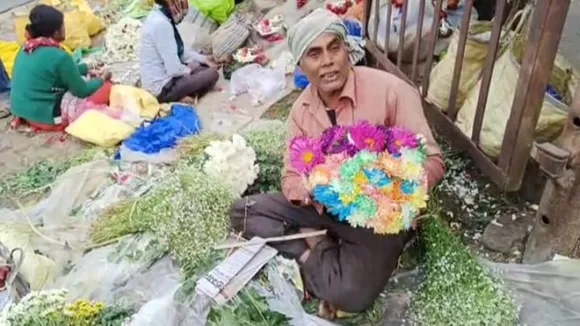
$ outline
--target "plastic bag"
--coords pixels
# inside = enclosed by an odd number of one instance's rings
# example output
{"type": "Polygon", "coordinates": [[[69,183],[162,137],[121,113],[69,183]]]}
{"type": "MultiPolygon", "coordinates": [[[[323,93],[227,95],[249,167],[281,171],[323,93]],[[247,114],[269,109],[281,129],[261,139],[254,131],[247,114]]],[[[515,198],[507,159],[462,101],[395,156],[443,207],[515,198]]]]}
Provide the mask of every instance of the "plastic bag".
{"type": "Polygon", "coordinates": [[[136,127],[142,122],[141,118],[152,119],[159,113],[160,105],[155,97],[143,89],[131,86],[123,85],[114,85],[111,90],[109,101],[112,108],[118,108],[123,110],[125,116],[120,118],[136,127]]]}
{"type": "MultiPolygon", "coordinates": [[[[520,70],[520,66],[513,56],[511,51],[506,51],[496,62],[490,86],[488,99],[485,109],[485,113],[480,136],[480,146],[485,153],[494,158],[499,156],[516,89],[520,70]]],[[[539,142],[544,142],[552,140],[560,134],[566,120],[568,106],[546,93],[538,122],[535,128],[535,139],[539,142]]],[[[460,109],[458,113],[456,124],[466,136],[471,137],[477,103],[481,86],[480,80],[468,94],[464,104],[460,109]]],[[[570,84],[569,88],[573,97],[575,89],[575,85],[570,84]]]]}
{"type": "Polygon", "coordinates": [[[285,66],[278,66],[274,69],[265,68],[258,64],[250,64],[239,69],[232,74],[230,85],[230,93],[234,96],[238,96],[244,93],[249,93],[254,104],[258,104],[263,103],[274,96],[286,87],[285,66]]]}
{"type": "MultiPolygon", "coordinates": [[[[413,57],[414,41],[416,38],[417,26],[419,19],[419,10],[420,0],[409,0],[404,40],[403,57],[410,61],[413,57]]],[[[386,52],[393,53],[397,51],[399,47],[402,13],[402,9],[393,4],[391,20],[389,23],[390,29],[389,43],[386,52]]],[[[385,49],[385,38],[387,22],[386,20],[387,10],[386,6],[391,5],[391,1],[386,1],[382,0],[379,10],[379,17],[377,38],[376,43],[381,49],[385,49]]],[[[422,30],[422,44],[427,44],[427,39],[430,32],[435,11],[434,6],[431,1],[426,1],[424,11],[422,30]]],[[[374,36],[375,26],[375,18],[376,13],[374,2],[371,7],[371,12],[367,29],[371,40],[374,36]]],[[[427,54],[427,47],[422,47],[419,58],[424,58],[427,54]]]]}
{"type": "Polygon", "coordinates": [[[218,23],[221,24],[227,20],[230,15],[234,10],[235,4],[234,0],[189,0],[189,3],[199,10],[202,14],[214,20],[218,23]]]}
{"type": "Polygon", "coordinates": [[[127,138],[136,130],[128,124],[110,117],[104,113],[94,110],[88,110],[75,121],[65,129],[67,133],[86,142],[107,148],[115,146],[123,140],[127,138]]]}
{"type": "Polygon", "coordinates": [[[309,84],[309,81],[305,73],[303,73],[299,67],[296,67],[295,71],[294,72],[294,83],[297,88],[302,90],[306,88],[309,84]]]}
{"type": "Polygon", "coordinates": [[[213,20],[205,16],[194,7],[190,7],[188,13],[182,22],[177,27],[184,41],[185,48],[196,49],[203,49],[211,46],[211,34],[218,28],[218,24],[213,20]]]}
{"type": "Polygon", "coordinates": [[[159,153],[161,150],[174,147],[179,139],[188,136],[196,134],[201,131],[201,122],[197,114],[192,106],[180,104],[173,104],[171,114],[165,117],[154,120],[150,125],[140,127],[130,138],[123,142],[123,146],[130,150],[150,154],[159,153]]]}
{"type": "Polygon", "coordinates": [[[250,29],[249,25],[241,15],[235,12],[230,18],[211,35],[213,54],[218,61],[226,59],[227,57],[231,55],[244,44],[250,35],[250,29]]]}
{"type": "MultiPolygon", "coordinates": [[[[463,104],[467,95],[477,83],[480,77],[484,62],[488,52],[488,44],[491,33],[491,23],[476,23],[480,26],[483,26],[487,31],[477,34],[471,33],[467,39],[457,96],[457,107],[461,107],[463,104]]],[[[455,32],[452,36],[447,52],[441,61],[436,64],[431,73],[427,101],[433,104],[441,110],[445,112],[449,105],[449,99],[459,38],[459,32],[455,32]]]]}
{"type": "Polygon", "coordinates": [[[20,45],[16,42],[8,42],[0,41],[0,59],[4,66],[6,72],[11,79],[12,75],[12,72],[15,60],[16,57],[20,49],[20,45]]]}

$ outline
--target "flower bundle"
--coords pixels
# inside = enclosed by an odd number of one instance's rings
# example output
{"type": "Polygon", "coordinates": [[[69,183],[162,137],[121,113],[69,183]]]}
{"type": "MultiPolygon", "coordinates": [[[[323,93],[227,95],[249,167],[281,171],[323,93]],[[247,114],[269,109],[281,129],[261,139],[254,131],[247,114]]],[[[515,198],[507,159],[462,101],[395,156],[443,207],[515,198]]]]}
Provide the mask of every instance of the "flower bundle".
{"type": "Polygon", "coordinates": [[[412,227],[414,219],[422,208],[426,207],[426,202],[428,198],[426,177],[423,164],[427,157],[424,137],[401,127],[374,126],[365,120],[348,127],[338,126],[326,129],[319,138],[299,136],[292,139],[290,145],[290,162],[293,168],[305,176],[307,186],[316,201],[326,206],[329,212],[344,221],[355,227],[365,227],[373,229],[376,234],[394,234],[412,227]]]}
{"type": "Polygon", "coordinates": [[[203,167],[204,172],[209,176],[222,181],[225,185],[230,186],[233,191],[238,195],[242,195],[247,188],[255,181],[258,176],[259,168],[256,162],[256,155],[255,150],[248,146],[245,139],[238,134],[234,134],[231,140],[212,141],[204,151],[208,156],[203,167]]]}

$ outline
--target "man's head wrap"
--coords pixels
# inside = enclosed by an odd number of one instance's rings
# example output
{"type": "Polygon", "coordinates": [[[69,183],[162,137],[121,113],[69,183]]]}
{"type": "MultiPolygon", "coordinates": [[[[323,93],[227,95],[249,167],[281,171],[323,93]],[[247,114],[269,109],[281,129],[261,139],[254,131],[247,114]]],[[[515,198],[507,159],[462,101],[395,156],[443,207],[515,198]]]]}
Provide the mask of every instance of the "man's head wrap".
{"type": "Polygon", "coordinates": [[[326,32],[335,34],[345,41],[347,40],[347,30],[341,19],[336,15],[325,9],[318,8],[296,23],[297,24],[288,31],[288,42],[289,48],[296,62],[299,62],[303,54],[313,41],[322,34],[326,32]]]}

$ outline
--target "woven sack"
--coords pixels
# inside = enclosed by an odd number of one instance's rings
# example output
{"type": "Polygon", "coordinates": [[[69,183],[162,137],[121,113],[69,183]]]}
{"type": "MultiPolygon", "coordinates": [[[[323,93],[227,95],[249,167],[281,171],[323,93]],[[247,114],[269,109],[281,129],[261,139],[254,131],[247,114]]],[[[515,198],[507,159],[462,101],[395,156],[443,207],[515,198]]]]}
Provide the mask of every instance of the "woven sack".
{"type": "MultiPolygon", "coordinates": [[[[480,148],[488,155],[493,158],[497,158],[500,153],[507,124],[509,118],[521,68],[511,51],[505,51],[496,62],[490,85],[488,99],[485,109],[485,113],[480,136],[480,148]]],[[[534,139],[539,142],[546,142],[555,139],[561,132],[567,117],[568,104],[557,99],[546,93],[544,99],[535,133],[534,139]]],[[[464,103],[458,113],[456,124],[466,136],[471,137],[473,125],[481,84],[481,79],[467,95],[464,103]]],[[[577,83],[578,77],[574,71],[572,76],[567,81],[568,91],[573,98],[577,83]]],[[[559,69],[572,71],[564,60],[560,58],[555,63],[555,69],[559,69]]]]}
{"type": "MultiPolygon", "coordinates": [[[[484,26],[482,32],[476,33],[470,29],[465,48],[464,56],[459,85],[457,92],[457,107],[461,107],[463,104],[467,95],[479,80],[488,51],[491,27],[491,23],[486,26],[482,23],[476,23],[484,26]]],[[[441,111],[446,112],[449,106],[449,101],[450,93],[457,53],[459,37],[458,29],[452,36],[447,52],[441,61],[436,64],[431,73],[428,92],[426,100],[440,109],[441,111]]]]}
{"type": "Polygon", "coordinates": [[[250,25],[242,16],[237,13],[233,13],[229,18],[229,19],[212,34],[212,52],[214,56],[218,61],[223,60],[234,53],[238,49],[243,46],[250,35],[251,30],[250,25]]]}

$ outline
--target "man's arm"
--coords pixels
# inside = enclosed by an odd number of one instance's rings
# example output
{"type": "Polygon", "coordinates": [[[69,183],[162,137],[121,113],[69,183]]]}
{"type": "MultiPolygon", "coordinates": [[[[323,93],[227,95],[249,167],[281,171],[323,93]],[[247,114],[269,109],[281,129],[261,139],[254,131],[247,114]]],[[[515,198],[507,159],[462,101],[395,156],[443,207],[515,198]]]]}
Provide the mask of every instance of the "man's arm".
{"type": "Polygon", "coordinates": [[[405,127],[414,132],[422,134],[426,138],[427,144],[427,152],[428,156],[424,166],[427,176],[429,189],[431,189],[444,177],[445,167],[441,151],[434,139],[431,131],[424,114],[421,97],[414,87],[401,80],[397,84],[392,92],[394,98],[390,99],[395,102],[390,104],[395,106],[395,115],[393,124],[397,126],[405,127]]]}

